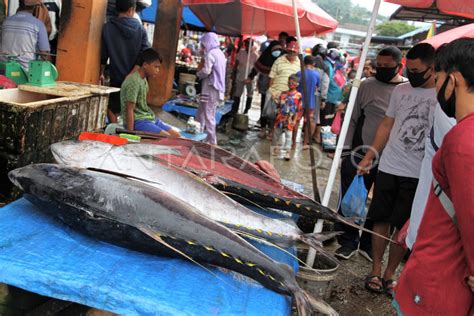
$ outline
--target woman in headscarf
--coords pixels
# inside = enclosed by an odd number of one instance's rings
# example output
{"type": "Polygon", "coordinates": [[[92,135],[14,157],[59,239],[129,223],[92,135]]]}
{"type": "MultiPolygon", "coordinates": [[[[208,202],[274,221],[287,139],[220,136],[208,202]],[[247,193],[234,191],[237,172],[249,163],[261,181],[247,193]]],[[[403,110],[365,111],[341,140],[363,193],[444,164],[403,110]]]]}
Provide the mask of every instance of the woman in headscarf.
{"type": "Polygon", "coordinates": [[[216,135],[216,125],[215,118],[216,108],[220,101],[224,100],[225,86],[226,58],[220,49],[220,45],[217,34],[210,32],[204,35],[201,39],[201,45],[203,49],[203,55],[202,60],[198,68],[197,76],[202,80],[202,87],[200,105],[197,114],[197,119],[208,135],[206,141],[211,144],[217,144],[216,135]]]}

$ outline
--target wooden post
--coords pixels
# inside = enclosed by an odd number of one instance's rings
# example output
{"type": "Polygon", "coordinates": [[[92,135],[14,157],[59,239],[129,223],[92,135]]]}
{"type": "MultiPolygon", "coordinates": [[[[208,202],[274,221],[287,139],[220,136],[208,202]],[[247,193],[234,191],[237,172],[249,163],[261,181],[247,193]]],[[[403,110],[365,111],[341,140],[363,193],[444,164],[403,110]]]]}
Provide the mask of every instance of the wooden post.
{"type": "Polygon", "coordinates": [[[160,0],[157,11],[153,42],[153,48],[159,52],[163,59],[159,75],[154,79],[149,81],[150,93],[149,99],[150,105],[157,106],[161,106],[170,98],[174,79],[175,63],[182,12],[183,7],[180,0],[160,0]]]}
{"type": "Polygon", "coordinates": [[[66,19],[63,12],[61,23],[61,31],[59,34],[56,65],[59,73],[59,80],[66,81],[72,81],[82,83],[98,84],[100,69],[100,51],[102,27],[105,21],[105,16],[107,4],[107,0],[70,0],[70,14],[66,19]]]}

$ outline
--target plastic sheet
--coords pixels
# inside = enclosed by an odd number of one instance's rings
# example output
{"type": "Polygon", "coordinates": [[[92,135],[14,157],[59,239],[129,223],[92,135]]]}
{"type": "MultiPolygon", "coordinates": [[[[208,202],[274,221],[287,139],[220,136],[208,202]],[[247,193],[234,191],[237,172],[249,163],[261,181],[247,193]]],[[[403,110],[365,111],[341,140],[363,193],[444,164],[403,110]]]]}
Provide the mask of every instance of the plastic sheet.
{"type": "MultiPolygon", "coordinates": [[[[78,303],[124,315],[268,315],[270,310],[272,315],[290,315],[291,299],[264,288],[259,284],[236,273],[213,267],[210,268],[218,277],[191,263],[181,260],[149,255],[131,251],[89,238],[73,231],[43,214],[33,205],[25,199],[20,199],[0,209],[0,282],[10,284],[38,294],[78,303]]],[[[268,246],[256,245],[262,250],[277,260],[288,263],[296,270],[297,262],[286,254],[268,246]]]]}
{"type": "MultiPolygon", "coordinates": [[[[197,108],[179,104],[179,103],[172,101],[168,101],[170,102],[165,103],[162,107],[163,110],[169,112],[175,112],[187,115],[188,116],[192,116],[196,117],[197,112],[197,108]]],[[[217,107],[216,112],[216,124],[219,124],[223,115],[224,115],[231,111],[232,106],[232,102],[225,102],[224,106],[217,107]]]]}

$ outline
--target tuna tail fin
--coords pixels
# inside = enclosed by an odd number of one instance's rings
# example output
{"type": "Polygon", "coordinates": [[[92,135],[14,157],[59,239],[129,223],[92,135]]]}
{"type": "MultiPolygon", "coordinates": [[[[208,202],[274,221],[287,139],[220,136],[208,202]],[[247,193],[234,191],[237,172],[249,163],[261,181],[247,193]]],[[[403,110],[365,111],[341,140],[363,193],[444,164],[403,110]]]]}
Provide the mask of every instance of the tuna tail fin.
{"type": "Polygon", "coordinates": [[[330,305],[321,299],[312,296],[303,290],[298,288],[293,294],[295,301],[298,313],[299,316],[309,316],[314,315],[316,311],[325,315],[336,316],[340,315],[330,306],[330,305]]]}

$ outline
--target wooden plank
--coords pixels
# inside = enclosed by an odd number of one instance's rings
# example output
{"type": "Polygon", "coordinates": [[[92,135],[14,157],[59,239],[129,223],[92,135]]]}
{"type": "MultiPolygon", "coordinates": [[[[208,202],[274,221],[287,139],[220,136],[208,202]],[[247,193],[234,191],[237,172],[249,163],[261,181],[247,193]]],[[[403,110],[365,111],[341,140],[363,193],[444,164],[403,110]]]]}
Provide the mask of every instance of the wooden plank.
{"type": "Polygon", "coordinates": [[[58,48],[56,64],[59,74],[59,80],[87,83],[98,83],[100,67],[100,53],[101,33],[105,18],[105,13],[107,4],[107,0],[70,0],[71,13],[69,18],[61,21],[61,30],[58,40],[58,48]]]}
{"type": "Polygon", "coordinates": [[[53,125],[53,129],[51,133],[52,143],[57,142],[63,140],[66,133],[68,106],[65,104],[62,104],[58,105],[55,112],[53,125]]]}
{"type": "Polygon", "coordinates": [[[163,60],[160,71],[156,78],[149,80],[150,88],[150,103],[155,106],[162,106],[171,96],[172,88],[174,77],[176,54],[180,28],[182,12],[183,7],[180,0],[161,0],[157,10],[157,14],[153,42],[153,48],[159,52],[163,60]]]}
{"type": "Polygon", "coordinates": [[[112,87],[81,83],[73,82],[62,81],[58,81],[55,86],[49,87],[40,87],[28,85],[19,85],[18,89],[22,90],[32,92],[57,96],[76,97],[99,94],[100,95],[107,95],[113,92],[121,91],[119,90],[121,89],[112,87]]]}

